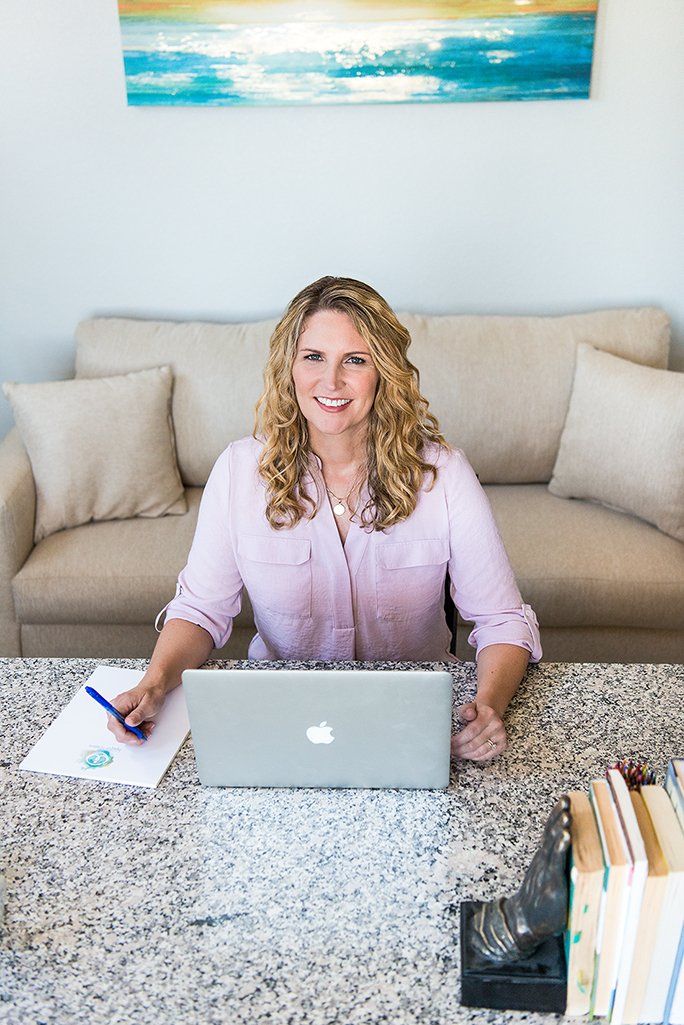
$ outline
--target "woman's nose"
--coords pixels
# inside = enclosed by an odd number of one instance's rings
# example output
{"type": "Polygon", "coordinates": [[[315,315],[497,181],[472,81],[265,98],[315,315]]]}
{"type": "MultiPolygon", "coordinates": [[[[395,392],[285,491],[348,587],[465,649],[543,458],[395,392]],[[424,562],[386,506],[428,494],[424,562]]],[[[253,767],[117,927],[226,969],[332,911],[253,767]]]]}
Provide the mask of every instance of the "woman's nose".
{"type": "Polygon", "coordinates": [[[332,361],[326,364],[324,379],[324,383],[329,390],[334,391],[340,389],[343,385],[343,367],[339,364],[332,361]]]}

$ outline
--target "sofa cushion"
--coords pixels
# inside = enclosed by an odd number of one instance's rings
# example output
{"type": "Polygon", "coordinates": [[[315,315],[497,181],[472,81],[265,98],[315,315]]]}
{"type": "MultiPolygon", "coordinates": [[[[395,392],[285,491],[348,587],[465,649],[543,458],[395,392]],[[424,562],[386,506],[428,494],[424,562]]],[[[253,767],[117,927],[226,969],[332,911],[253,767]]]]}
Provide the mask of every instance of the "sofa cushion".
{"type": "MultiPolygon", "coordinates": [[[[681,663],[682,643],[682,628],[675,630],[646,629],[617,627],[587,627],[548,627],[543,631],[544,661],[560,663],[576,662],[641,663],[681,663]]],[[[645,685],[644,708],[648,702],[649,684],[649,672],[644,668],[643,673],[645,685]]],[[[464,660],[472,659],[474,654],[465,652],[464,660]]]]}
{"type": "Polygon", "coordinates": [[[667,366],[670,334],[668,316],[656,308],[639,308],[554,317],[475,316],[399,316],[414,338],[408,354],[421,373],[421,387],[449,442],[465,451],[483,483],[514,483],[547,482],[551,476],[570,398],[577,346],[581,341],[638,363],[663,368],[667,366]]]}
{"type": "Polygon", "coordinates": [[[128,518],[134,516],[151,517],[187,511],[184,493],[177,466],[170,407],[173,378],[168,366],[94,380],[75,380],[30,384],[8,384],[4,386],[31,463],[36,489],[35,541],[58,531],[92,521],[128,518]]]}
{"type": "Polygon", "coordinates": [[[580,345],[571,399],[549,490],[560,497],[595,500],[637,515],[678,540],[684,541],[684,374],[644,367],[598,351],[587,345],[580,345]]]}
{"type": "MultiPolygon", "coordinates": [[[[94,658],[99,659],[108,657],[120,659],[139,658],[150,658],[157,639],[153,624],[77,624],[21,624],[21,652],[24,657],[94,658]]],[[[215,657],[230,659],[242,659],[247,657],[248,649],[254,634],[254,626],[242,627],[236,624],[226,646],[215,653],[215,657]]]]}
{"type": "MultiPolygon", "coordinates": [[[[13,591],[17,615],[21,622],[33,624],[153,624],[158,613],[174,595],[177,576],[186,561],[194,533],[201,494],[201,489],[191,489],[187,491],[188,512],[172,518],[137,519],[89,524],[55,534],[40,542],[13,581],[13,591]]],[[[245,599],[237,625],[251,624],[254,620],[249,602],[245,599]]]]}
{"type": "MultiPolygon", "coordinates": [[[[484,483],[547,482],[551,475],[570,396],[577,344],[582,341],[645,365],[667,367],[670,336],[668,316],[653,307],[554,317],[398,315],[413,337],[409,356],[421,372],[421,385],[449,441],[464,449],[484,483]]],[[[94,377],[169,363],[175,374],[173,413],[181,475],[187,485],[203,485],[216,458],[229,442],[253,432],[255,403],[262,391],[262,373],[275,320],[230,325],[99,318],[82,322],[76,330],[76,377],[94,377]]]]}
{"type": "Polygon", "coordinates": [[[488,486],[486,490],[522,593],[537,613],[544,645],[544,627],[628,627],[681,630],[684,619],[684,545],[637,518],[597,504],[562,499],[552,495],[544,485],[506,486],[488,486]]]}
{"type": "Polygon", "coordinates": [[[116,374],[162,364],[169,364],[174,372],[173,417],[179,466],[184,483],[189,486],[203,486],[217,457],[230,442],[250,434],[253,430],[255,405],[262,391],[262,373],[268,354],[268,344],[276,320],[234,325],[150,321],[121,318],[98,318],[80,323],[76,332],[76,377],[80,378],[116,374]]]}
{"type": "MultiPolygon", "coordinates": [[[[638,519],[594,503],[569,502],[551,495],[545,485],[487,486],[486,490],[524,597],[534,607],[542,628],[548,627],[609,626],[679,629],[684,618],[684,546],[638,519]]],[[[187,491],[189,510],[185,516],[89,524],[56,534],[42,541],[14,579],[13,590],[19,620],[32,624],[87,623],[153,623],[158,611],[173,597],[177,575],[185,563],[194,531],[201,490],[191,489],[187,491]]],[[[252,610],[246,597],[237,624],[243,626],[252,623],[252,610]]]]}

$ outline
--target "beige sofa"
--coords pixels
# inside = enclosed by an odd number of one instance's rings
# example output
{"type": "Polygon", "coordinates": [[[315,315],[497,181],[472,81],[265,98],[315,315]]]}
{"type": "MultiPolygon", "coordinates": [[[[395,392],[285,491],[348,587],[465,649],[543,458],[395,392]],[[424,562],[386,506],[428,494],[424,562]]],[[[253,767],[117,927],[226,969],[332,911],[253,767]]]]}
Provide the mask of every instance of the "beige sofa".
{"type": "MultiPolygon", "coordinates": [[[[622,418],[648,420],[648,429],[659,431],[659,388],[671,389],[675,412],[684,376],[668,371],[669,323],[663,311],[650,308],[607,311],[553,318],[400,315],[414,338],[410,354],[421,373],[421,384],[448,440],[466,451],[488,493],[523,594],[538,614],[547,660],[648,662],[684,660],[684,527],[677,519],[678,489],[652,476],[647,438],[643,469],[622,460],[633,456],[622,418]],[[641,397],[634,409],[634,387],[650,409],[644,414],[641,397]]],[[[90,522],[54,532],[35,543],[36,487],[29,458],[16,428],[0,443],[0,654],[6,656],[148,656],[155,642],[154,617],[174,593],[175,581],[190,546],[202,487],[217,455],[231,440],[250,433],[273,321],[236,325],[162,322],[111,318],[82,322],[76,331],[76,380],[95,379],[166,365],[173,370],[172,416],[178,464],[188,503],[187,513],[90,522]]],[[[254,629],[248,598],[224,653],[243,657],[254,629]]],[[[674,415],[662,426],[664,459],[671,458],[674,415]]],[[[472,658],[466,645],[467,627],[458,630],[458,653],[472,658]]]]}

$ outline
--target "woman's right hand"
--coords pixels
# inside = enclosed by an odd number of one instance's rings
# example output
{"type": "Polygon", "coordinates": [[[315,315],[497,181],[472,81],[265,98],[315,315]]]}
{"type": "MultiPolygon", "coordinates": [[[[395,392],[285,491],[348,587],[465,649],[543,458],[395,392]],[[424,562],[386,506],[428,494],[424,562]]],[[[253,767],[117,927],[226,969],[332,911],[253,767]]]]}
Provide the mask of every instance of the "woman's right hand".
{"type": "MultiPolygon", "coordinates": [[[[155,727],[154,719],[164,704],[166,689],[163,684],[146,684],[144,678],[137,686],[120,694],[110,702],[125,717],[127,725],[139,727],[146,737],[150,736],[155,727]]],[[[107,727],[114,735],[117,741],[131,745],[140,745],[145,743],[133,733],[125,729],[113,716],[108,715],[107,727]]]]}
{"type": "MultiPolygon", "coordinates": [[[[179,619],[173,619],[165,624],[159,637],[146,672],[137,686],[120,694],[111,702],[125,718],[128,725],[139,727],[148,738],[155,726],[154,720],[163,706],[166,694],[181,684],[183,669],[199,667],[209,658],[213,645],[211,635],[198,625],[179,619]]],[[[143,741],[124,728],[111,714],[108,718],[108,728],[121,743],[139,746],[143,741]]]]}

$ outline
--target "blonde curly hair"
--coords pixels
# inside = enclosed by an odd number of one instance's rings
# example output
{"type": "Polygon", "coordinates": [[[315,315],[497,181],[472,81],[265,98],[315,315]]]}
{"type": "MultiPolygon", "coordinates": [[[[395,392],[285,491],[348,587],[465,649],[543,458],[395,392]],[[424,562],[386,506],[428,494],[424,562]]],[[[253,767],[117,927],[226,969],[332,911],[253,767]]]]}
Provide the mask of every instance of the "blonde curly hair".
{"type": "Polygon", "coordinates": [[[305,515],[313,517],[325,496],[320,494],[316,503],[302,485],[311,476],[309,464],[310,453],[308,427],[296,398],[292,372],[298,341],[308,319],[322,309],[345,313],[368,346],[380,379],[368,423],[366,464],[369,499],[358,517],[366,529],[383,530],[409,517],[416,507],[418,493],[428,475],[431,488],[437,476],[436,466],[423,460],[423,447],[430,442],[447,447],[435,417],[428,410],[428,403],[419,390],[419,372],[406,356],[411,337],[382,296],[365,283],[350,278],[326,276],[312,283],[294,297],[273,333],[264,374],[264,391],[257,404],[254,436],[264,442],[258,471],[267,489],[266,517],[274,529],[294,527],[305,515]]]}

